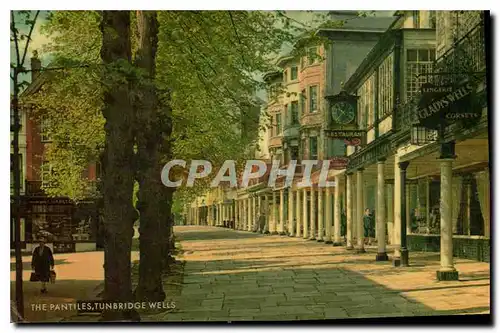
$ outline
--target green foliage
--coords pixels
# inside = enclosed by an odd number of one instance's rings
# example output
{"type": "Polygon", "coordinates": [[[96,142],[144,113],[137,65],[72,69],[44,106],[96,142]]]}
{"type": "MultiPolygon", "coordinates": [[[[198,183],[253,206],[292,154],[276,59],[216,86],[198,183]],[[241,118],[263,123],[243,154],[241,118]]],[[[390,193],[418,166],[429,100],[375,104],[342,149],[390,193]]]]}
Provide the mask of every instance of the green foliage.
{"type": "MultiPolygon", "coordinates": [[[[313,33],[315,26],[305,26],[287,16],[286,12],[242,11],[160,11],[157,16],[160,25],[155,83],[161,98],[172,106],[173,130],[171,140],[173,156],[165,156],[165,161],[172,158],[189,160],[194,159],[211,160],[215,170],[227,159],[242,160],[253,155],[252,147],[256,145],[259,117],[261,107],[254,96],[256,92],[266,86],[260,78],[262,74],[275,69],[274,63],[283,45],[295,43],[298,35],[316,38],[313,33]]],[[[48,118],[49,130],[53,140],[47,153],[55,172],[54,187],[48,191],[50,195],[62,195],[77,199],[91,194],[89,181],[76,178],[89,164],[98,161],[104,142],[104,120],[101,113],[103,89],[116,80],[132,77],[140,81],[143,74],[129,63],[113,64],[113,68],[107,68],[106,80],[102,80],[100,58],[101,33],[99,29],[100,15],[99,11],[56,11],[51,13],[41,31],[50,36],[52,41],[43,51],[51,53],[55,60],[51,66],[67,66],[68,70],[52,72],[42,89],[29,100],[37,106],[34,116],[48,118]]],[[[175,197],[190,197],[206,188],[210,179],[196,183],[198,187],[181,189],[175,197]]],[[[132,12],[132,50],[136,50],[137,40],[136,20],[132,12]]],[[[320,16],[318,22],[325,20],[320,16]]]]}

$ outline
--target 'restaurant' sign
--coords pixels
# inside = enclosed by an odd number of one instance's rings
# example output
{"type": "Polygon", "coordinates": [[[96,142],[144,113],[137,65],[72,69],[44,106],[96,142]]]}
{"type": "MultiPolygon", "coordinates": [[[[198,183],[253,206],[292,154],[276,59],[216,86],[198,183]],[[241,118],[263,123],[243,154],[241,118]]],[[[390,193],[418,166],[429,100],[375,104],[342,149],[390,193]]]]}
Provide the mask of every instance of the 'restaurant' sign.
{"type": "Polygon", "coordinates": [[[346,145],[353,146],[358,146],[362,144],[363,139],[365,135],[365,131],[359,130],[330,130],[325,132],[327,137],[332,138],[339,139],[343,139],[346,145]]]}
{"type": "Polygon", "coordinates": [[[346,169],[347,166],[349,161],[349,158],[345,157],[337,156],[339,157],[334,157],[329,159],[330,163],[329,165],[329,169],[339,170],[344,169],[346,169]]]}
{"type": "Polygon", "coordinates": [[[424,84],[422,87],[422,95],[416,115],[418,120],[418,125],[432,129],[438,128],[441,124],[448,125],[458,120],[467,119],[478,119],[481,115],[481,110],[477,110],[473,105],[473,97],[476,87],[472,82],[468,82],[458,87],[448,86],[435,86],[431,84],[424,84]]]}

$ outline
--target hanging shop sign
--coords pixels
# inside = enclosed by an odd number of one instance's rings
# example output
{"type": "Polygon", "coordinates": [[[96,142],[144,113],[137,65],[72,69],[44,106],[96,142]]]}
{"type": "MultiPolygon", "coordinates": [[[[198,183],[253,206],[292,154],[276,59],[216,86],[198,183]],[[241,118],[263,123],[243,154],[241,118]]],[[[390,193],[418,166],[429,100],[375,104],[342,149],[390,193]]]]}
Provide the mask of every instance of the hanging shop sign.
{"type": "Polygon", "coordinates": [[[346,145],[351,146],[358,146],[362,144],[365,135],[365,131],[359,130],[327,130],[329,131],[325,131],[326,136],[330,138],[339,139],[343,139],[346,145]]]}
{"type": "Polygon", "coordinates": [[[459,86],[436,86],[428,83],[423,85],[421,89],[422,94],[416,112],[416,116],[418,125],[429,129],[436,129],[443,125],[446,126],[458,121],[477,121],[481,116],[481,109],[476,107],[475,98],[476,85],[471,80],[459,86]]]}
{"type": "Polygon", "coordinates": [[[349,162],[349,158],[347,157],[337,156],[339,157],[334,157],[329,159],[330,163],[329,165],[329,169],[337,170],[346,169],[349,162]]]}

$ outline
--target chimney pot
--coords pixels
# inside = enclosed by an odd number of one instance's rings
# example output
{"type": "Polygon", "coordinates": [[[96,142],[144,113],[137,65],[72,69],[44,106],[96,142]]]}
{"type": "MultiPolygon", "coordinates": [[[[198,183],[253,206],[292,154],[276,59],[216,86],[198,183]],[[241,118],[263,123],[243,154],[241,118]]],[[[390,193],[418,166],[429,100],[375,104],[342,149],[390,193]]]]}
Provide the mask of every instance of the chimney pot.
{"type": "Polygon", "coordinates": [[[32,82],[37,78],[40,73],[41,67],[41,62],[38,57],[38,53],[35,49],[33,52],[33,56],[31,58],[31,80],[32,82]]]}

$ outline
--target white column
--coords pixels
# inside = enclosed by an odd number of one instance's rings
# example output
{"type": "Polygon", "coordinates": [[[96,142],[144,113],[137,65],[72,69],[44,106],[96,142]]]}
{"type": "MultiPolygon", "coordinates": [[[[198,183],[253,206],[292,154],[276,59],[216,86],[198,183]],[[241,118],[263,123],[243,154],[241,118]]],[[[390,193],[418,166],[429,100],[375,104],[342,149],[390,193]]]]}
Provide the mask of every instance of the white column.
{"type": "Polygon", "coordinates": [[[393,224],[394,226],[394,220],[393,191],[393,185],[391,184],[387,184],[386,192],[387,204],[387,226],[388,242],[389,244],[393,244],[393,237],[392,239],[394,229],[393,224]]]}
{"type": "Polygon", "coordinates": [[[280,234],[284,234],[285,230],[284,228],[285,208],[284,189],[281,189],[280,192],[279,214],[279,222],[280,220],[279,232],[280,234]]]}
{"type": "Polygon", "coordinates": [[[385,201],[385,180],[384,175],[385,159],[377,161],[377,206],[376,213],[377,235],[377,247],[378,245],[376,260],[379,261],[385,261],[389,259],[386,253],[386,230],[385,201]]]}
{"type": "Polygon", "coordinates": [[[252,221],[252,216],[251,218],[252,213],[252,209],[251,200],[253,200],[249,197],[248,196],[247,203],[247,225],[246,227],[247,231],[251,231],[252,229],[251,225],[252,221]]]}
{"type": "MultiPolygon", "coordinates": [[[[340,176],[335,176],[335,181],[336,185],[334,189],[334,240],[333,238],[334,245],[338,246],[342,244],[341,237],[341,212],[340,197],[341,199],[340,190],[340,176]]],[[[331,206],[331,202],[329,205],[331,206]]]]}
{"type": "Polygon", "coordinates": [[[270,231],[270,227],[269,222],[270,224],[269,211],[269,205],[268,194],[265,194],[263,200],[263,211],[265,222],[264,229],[264,233],[269,233],[270,231]]]}
{"type": "Polygon", "coordinates": [[[245,230],[246,223],[245,206],[245,199],[240,199],[240,207],[241,209],[240,214],[241,218],[240,225],[240,230],[245,230]]]}
{"type": "MultiPolygon", "coordinates": [[[[332,243],[332,190],[333,190],[330,186],[325,189],[325,239],[324,237],[325,243],[332,243]]],[[[336,189],[338,185],[338,183],[337,182],[335,186],[336,189]]],[[[337,181],[337,178],[334,180],[337,181]]]]}
{"type": "Polygon", "coordinates": [[[452,220],[452,167],[453,159],[441,159],[440,162],[441,175],[440,192],[440,259],[441,266],[437,274],[438,280],[458,280],[458,273],[454,267],[453,258],[452,220]]]}
{"type": "Polygon", "coordinates": [[[394,259],[400,258],[401,233],[401,181],[399,164],[399,157],[398,155],[395,156],[394,173],[394,214],[393,235],[392,244],[395,245],[394,259]]]}
{"type": "Polygon", "coordinates": [[[346,220],[347,227],[346,236],[347,240],[346,245],[347,249],[354,249],[353,238],[353,199],[352,182],[353,174],[347,174],[346,181],[346,220]]]}
{"type": "Polygon", "coordinates": [[[262,195],[258,195],[257,200],[257,218],[256,216],[257,222],[257,230],[260,232],[264,232],[261,229],[260,222],[261,224],[261,217],[263,213],[262,199],[262,195]]]}
{"type": "Polygon", "coordinates": [[[318,220],[318,225],[317,240],[320,241],[324,241],[324,227],[323,223],[324,219],[324,210],[323,199],[324,193],[323,188],[318,187],[318,200],[317,204],[318,220]]]}
{"type": "Polygon", "coordinates": [[[288,190],[288,232],[289,236],[294,236],[295,234],[295,228],[296,222],[294,217],[295,203],[294,205],[295,194],[292,190],[291,186],[288,190]]]}
{"type": "Polygon", "coordinates": [[[316,218],[316,211],[317,213],[316,207],[317,203],[316,202],[316,189],[313,187],[311,187],[310,204],[310,215],[309,219],[310,227],[310,238],[308,238],[312,240],[316,239],[316,226],[315,222],[316,218]]]}
{"type": "Polygon", "coordinates": [[[233,226],[235,223],[235,203],[233,202],[230,206],[230,221],[231,219],[233,226]]]}
{"type": "Polygon", "coordinates": [[[356,175],[357,179],[356,184],[357,182],[356,193],[356,219],[358,236],[357,239],[357,252],[361,253],[365,252],[364,245],[364,236],[363,215],[364,211],[363,198],[364,183],[363,178],[363,169],[358,169],[356,175]]]}
{"type": "Polygon", "coordinates": [[[305,187],[303,190],[303,216],[302,220],[303,226],[303,238],[307,239],[309,236],[309,224],[307,210],[307,190],[305,187]]]}
{"type": "Polygon", "coordinates": [[[275,191],[272,192],[271,212],[272,218],[272,223],[269,225],[271,226],[270,231],[271,234],[276,234],[277,232],[278,218],[277,214],[278,215],[276,202],[277,196],[275,191]]]}
{"type": "Polygon", "coordinates": [[[252,227],[251,231],[256,230],[255,228],[257,221],[257,199],[255,195],[254,195],[252,199],[252,227]]]}
{"type": "Polygon", "coordinates": [[[296,196],[295,208],[296,210],[295,214],[296,220],[296,229],[295,236],[299,238],[303,236],[301,231],[302,225],[301,205],[301,190],[297,188],[295,192],[296,196]]]}
{"type": "Polygon", "coordinates": [[[239,201],[238,199],[235,199],[235,229],[238,230],[239,220],[240,220],[239,213],[240,212],[239,201]]]}
{"type": "Polygon", "coordinates": [[[239,201],[237,200],[235,200],[235,219],[234,221],[235,225],[235,229],[238,230],[239,228],[239,201]]]}

